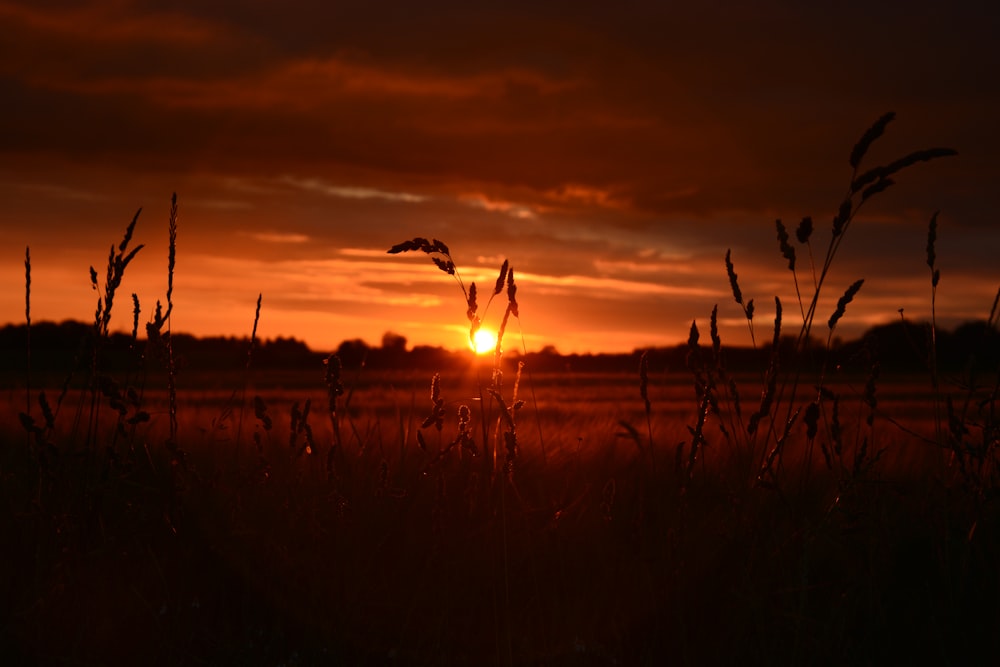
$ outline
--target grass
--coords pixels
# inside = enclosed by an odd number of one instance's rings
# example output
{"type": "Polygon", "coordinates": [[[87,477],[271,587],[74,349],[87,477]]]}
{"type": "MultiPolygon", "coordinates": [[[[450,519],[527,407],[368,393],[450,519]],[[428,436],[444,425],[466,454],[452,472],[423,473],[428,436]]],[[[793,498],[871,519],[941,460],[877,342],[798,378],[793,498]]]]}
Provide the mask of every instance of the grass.
{"type": "MultiPolygon", "coordinates": [[[[505,262],[482,311],[476,286],[463,282],[447,245],[417,237],[389,250],[423,252],[460,286],[472,337],[496,296],[505,301],[496,353],[482,366],[420,378],[406,367],[388,375],[346,373],[334,354],[316,372],[315,388],[275,393],[253,390],[258,302],[244,368],[233,368],[227,392],[183,391],[170,332],[177,210],[172,200],[165,311],[158,301],[142,342],[138,337],[139,299],[133,294],[133,358],[120,368],[103,351],[115,295],[138,248],[127,250],[138,214],[111,253],[101,294],[91,335],[79,347],[84,382],[65,380],[56,401],[30,370],[30,250],[26,252],[27,373],[11,399],[0,448],[0,571],[7,572],[0,595],[0,652],[15,662],[42,664],[364,664],[435,665],[884,664],[914,660],[956,664],[987,663],[1000,646],[1000,514],[996,511],[999,368],[948,376],[936,367],[934,321],[909,375],[893,379],[880,372],[872,344],[860,359],[842,358],[832,335],[862,291],[861,279],[844,288],[831,314],[819,313],[830,265],[864,205],[914,163],[952,154],[932,148],[862,172],[863,157],[893,119],[887,114],[866,133],[850,153],[851,181],[815,265],[813,220],[805,217],[792,237],[779,221],[778,248],[800,296],[792,309],[775,299],[769,343],[760,341],[754,301],[743,296],[731,251],[723,263],[751,340],[768,361],[757,373],[734,371],[717,330],[718,305],[710,311],[708,343],[692,322],[685,374],[664,374],[656,349],[643,352],[632,377],[543,375],[504,357],[506,324],[519,315],[513,269],[505,262]],[[815,364],[813,326],[827,333],[815,364]],[[800,276],[795,250],[808,254],[811,267],[800,276]]],[[[929,299],[936,297],[936,215],[928,229],[929,299]]],[[[982,356],[996,340],[996,302],[984,328],[982,356]]]]}

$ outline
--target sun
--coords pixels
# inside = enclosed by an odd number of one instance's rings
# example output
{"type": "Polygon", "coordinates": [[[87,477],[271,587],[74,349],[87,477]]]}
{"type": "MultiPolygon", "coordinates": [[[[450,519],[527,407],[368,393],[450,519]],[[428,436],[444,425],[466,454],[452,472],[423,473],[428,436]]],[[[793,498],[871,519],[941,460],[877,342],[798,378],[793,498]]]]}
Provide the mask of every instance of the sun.
{"type": "Polygon", "coordinates": [[[470,346],[476,354],[487,354],[495,351],[497,340],[497,334],[491,330],[484,328],[479,328],[476,332],[472,341],[470,341],[470,346]]]}

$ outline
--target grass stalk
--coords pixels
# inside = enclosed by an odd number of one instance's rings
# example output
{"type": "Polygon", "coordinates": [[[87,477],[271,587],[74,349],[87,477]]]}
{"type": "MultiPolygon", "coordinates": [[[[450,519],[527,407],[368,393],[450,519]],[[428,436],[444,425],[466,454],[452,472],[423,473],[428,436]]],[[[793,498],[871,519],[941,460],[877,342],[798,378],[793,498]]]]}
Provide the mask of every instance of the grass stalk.
{"type": "Polygon", "coordinates": [[[256,303],[255,312],[250,339],[248,345],[241,389],[239,417],[237,423],[237,431],[234,446],[234,456],[235,464],[238,470],[242,428],[246,403],[246,394],[249,383],[250,373],[253,357],[253,353],[256,343],[256,336],[260,316],[262,299],[262,293],[259,293],[256,303]]]}
{"type": "Polygon", "coordinates": [[[26,372],[25,376],[26,392],[25,414],[31,416],[32,397],[31,393],[32,379],[31,356],[31,269],[30,246],[26,246],[24,266],[25,266],[25,311],[26,333],[26,372]]]}

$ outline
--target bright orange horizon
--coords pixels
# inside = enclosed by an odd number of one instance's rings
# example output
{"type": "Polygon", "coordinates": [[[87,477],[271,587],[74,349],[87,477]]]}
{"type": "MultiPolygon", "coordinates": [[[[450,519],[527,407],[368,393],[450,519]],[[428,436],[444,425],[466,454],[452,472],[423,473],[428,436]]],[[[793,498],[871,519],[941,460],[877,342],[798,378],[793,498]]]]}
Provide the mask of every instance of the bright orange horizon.
{"type": "MultiPolygon", "coordinates": [[[[575,7],[570,14],[525,3],[427,3],[415,14],[402,2],[394,10],[227,2],[167,11],[147,0],[96,0],[58,9],[0,0],[5,98],[0,117],[11,131],[0,146],[0,254],[0,324],[24,322],[24,248],[32,253],[32,320],[92,319],[98,294],[90,288],[89,266],[103,276],[107,253],[141,205],[133,246],[143,244],[120,289],[114,325],[130,328],[132,291],[137,293],[146,322],[166,290],[167,220],[171,192],[178,192],[179,220],[172,329],[199,335],[249,335],[258,293],[263,294],[259,337],[293,336],[322,351],[357,337],[375,346],[391,330],[414,344],[468,349],[466,306],[460,287],[421,254],[387,255],[388,247],[417,235],[447,242],[463,279],[487,295],[505,258],[515,268],[521,317],[508,325],[506,347],[582,352],[620,351],[683,342],[693,319],[706,331],[712,307],[718,303],[724,343],[748,344],[745,320],[731,293],[723,259],[730,248],[743,292],[757,304],[756,328],[770,330],[775,295],[785,304],[785,331],[797,329],[794,285],[777,245],[774,220],[793,228],[807,214],[817,222],[812,252],[822,252],[852,172],[847,156],[863,131],[887,109],[899,113],[865,158],[865,169],[918,149],[947,145],[960,155],[908,168],[854,223],[826,285],[817,321],[822,327],[846,287],[861,277],[866,282],[837,330],[845,339],[900,315],[919,321],[930,315],[930,274],[926,262],[927,221],[939,209],[937,317],[944,327],[987,316],[1000,282],[998,207],[1000,89],[991,81],[1000,57],[990,45],[1000,22],[989,5],[973,10],[919,2],[899,12],[850,1],[832,13],[788,1],[720,10],[639,3],[626,9],[575,7]]],[[[805,292],[812,281],[807,249],[799,246],[798,279],[805,292]]],[[[500,296],[487,313],[486,325],[496,328],[506,303],[500,296]]]]}

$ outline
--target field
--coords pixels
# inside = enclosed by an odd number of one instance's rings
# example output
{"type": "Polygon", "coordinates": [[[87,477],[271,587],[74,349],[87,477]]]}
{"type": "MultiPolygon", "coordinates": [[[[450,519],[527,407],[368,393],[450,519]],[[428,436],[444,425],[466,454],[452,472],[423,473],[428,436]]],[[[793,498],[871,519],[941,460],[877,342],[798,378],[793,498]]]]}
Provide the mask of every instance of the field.
{"type": "MultiPolygon", "coordinates": [[[[655,409],[650,452],[638,376],[548,375],[522,381],[527,401],[519,418],[520,449],[512,470],[458,450],[436,461],[439,448],[455,437],[457,423],[426,430],[426,452],[414,436],[431,407],[430,379],[412,371],[359,378],[349,408],[341,408],[342,448],[328,468],[333,431],[327,410],[314,408],[309,422],[316,448],[310,455],[304,429],[292,441],[291,406],[324,406],[325,390],[249,388],[274,419],[267,431],[233,373],[233,391],[192,391],[179,397],[177,441],[186,443],[181,464],[167,446],[169,402],[162,391],[144,397],[152,418],[110,449],[63,451],[42,471],[17,424],[6,424],[3,463],[5,548],[4,652],[30,662],[96,664],[148,661],[175,664],[657,664],[665,654],[678,663],[880,663],[906,654],[958,663],[993,652],[1000,617],[996,512],[993,503],[967,492],[948,452],[899,429],[893,419],[933,438],[933,397],[914,377],[883,383],[874,434],[883,456],[869,472],[853,477],[815,456],[808,468],[800,466],[805,443],[790,446],[780,489],[755,483],[758,461],[731,447],[715,432],[688,478],[677,444],[691,442],[688,417],[697,409],[694,387],[686,378],[654,373],[647,390],[655,409]],[[622,421],[642,433],[637,441],[622,421]]],[[[450,423],[459,403],[478,405],[476,370],[440,380],[450,423]]],[[[844,383],[845,419],[862,404],[859,386],[844,383]]],[[[309,378],[277,378],[300,388],[309,378]]],[[[11,415],[23,394],[11,392],[11,415]]],[[[115,432],[113,417],[102,432],[115,432]]]]}
{"type": "MultiPolygon", "coordinates": [[[[692,331],[678,363],[667,364],[662,350],[643,350],[626,373],[543,372],[533,359],[490,354],[437,368],[418,366],[407,354],[380,368],[345,365],[335,353],[305,372],[256,368],[256,319],[241,364],[222,372],[178,368],[179,347],[170,331],[177,206],[171,210],[167,294],[140,336],[136,296],[133,334],[117,352],[109,328],[115,295],[135,250],[128,251],[135,220],[111,255],[103,286],[91,269],[100,304],[66,381],[46,367],[30,327],[30,249],[26,254],[26,324],[8,372],[0,428],[0,652],[7,664],[346,665],[992,664],[1000,648],[1000,585],[998,296],[986,320],[966,330],[960,363],[946,363],[936,322],[911,324],[920,342],[909,370],[882,372],[877,339],[852,347],[834,345],[836,326],[864,281],[851,284],[830,314],[818,312],[825,276],[858,210],[904,167],[952,153],[934,148],[861,173],[858,163],[892,118],[888,114],[867,131],[851,154],[852,184],[835,217],[825,260],[813,267],[811,292],[800,293],[794,250],[811,244],[812,220],[802,220],[792,241],[779,221],[778,242],[800,296],[790,317],[775,298],[773,325],[757,323],[752,355],[721,344],[716,312],[692,331]]],[[[457,271],[445,244],[417,237],[389,250],[427,254],[448,277],[457,271]]],[[[502,324],[519,315],[514,274],[504,262],[492,294],[507,302],[502,324]]],[[[742,296],[729,252],[725,269],[753,339],[754,305],[742,296]]],[[[929,297],[933,305],[937,283],[934,218],[928,232],[929,297]]],[[[459,282],[472,333],[479,325],[476,290],[459,282]]]]}

